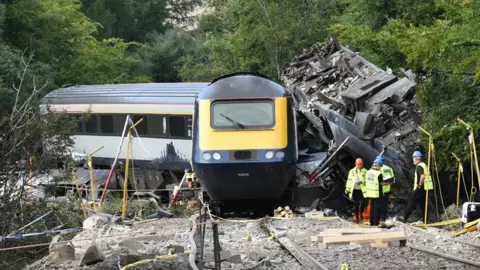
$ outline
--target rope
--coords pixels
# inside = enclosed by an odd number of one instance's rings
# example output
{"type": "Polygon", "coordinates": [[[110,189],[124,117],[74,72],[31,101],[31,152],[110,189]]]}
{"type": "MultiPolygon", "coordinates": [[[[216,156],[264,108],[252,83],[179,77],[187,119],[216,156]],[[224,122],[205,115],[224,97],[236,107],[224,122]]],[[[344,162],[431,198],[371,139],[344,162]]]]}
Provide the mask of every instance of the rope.
{"type": "MultiPolygon", "coordinates": [[[[121,270],[124,270],[138,266],[144,265],[151,262],[156,262],[157,260],[164,259],[172,259],[177,258],[177,254],[174,254],[170,255],[156,256],[155,258],[151,259],[147,259],[143,260],[130,264],[126,265],[121,268],[121,270]]],[[[183,252],[186,254],[190,254],[191,250],[187,250],[183,252]]]]}
{"type": "MultiPolygon", "coordinates": [[[[153,156],[144,146],[139,134],[136,129],[136,127],[133,128],[133,129],[137,138],[138,138],[140,144],[144,151],[148,153],[146,154],[149,154],[152,159],[156,159],[157,158],[153,156]]],[[[131,118],[128,119],[131,125],[135,125],[134,124],[131,118]]]]}

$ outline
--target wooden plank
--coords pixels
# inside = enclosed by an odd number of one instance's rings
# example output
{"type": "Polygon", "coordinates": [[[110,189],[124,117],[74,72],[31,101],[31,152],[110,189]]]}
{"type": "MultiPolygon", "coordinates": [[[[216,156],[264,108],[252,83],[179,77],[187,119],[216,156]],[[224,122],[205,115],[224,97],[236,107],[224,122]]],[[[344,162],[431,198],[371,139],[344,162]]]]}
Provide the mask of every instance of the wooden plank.
{"type": "Polygon", "coordinates": [[[387,232],[367,234],[362,234],[346,235],[331,237],[324,237],[323,242],[325,244],[349,244],[350,242],[361,243],[367,243],[378,240],[388,241],[401,240],[405,240],[406,236],[404,230],[399,231],[387,232]]]}
{"type": "Polygon", "coordinates": [[[315,242],[322,241],[324,237],[328,237],[341,236],[341,234],[333,234],[327,233],[329,234],[320,233],[320,234],[313,236],[311,236],[311,241],[315,242]]]}
{"type": "Polygon", "coordinates": [[[369,244],[373,247],[381,248],[384,248],[389,246],[389,243],[381,240],[376,240],[373,242],[369,244]]]}
{"type": "Polygon", "coordinates": [[[357,234],[374,233],[385,232],[383,229],[379,228],[344,228],[340,229],[324,229],[323,231],[324,233],[343,234],[357,234]]]}

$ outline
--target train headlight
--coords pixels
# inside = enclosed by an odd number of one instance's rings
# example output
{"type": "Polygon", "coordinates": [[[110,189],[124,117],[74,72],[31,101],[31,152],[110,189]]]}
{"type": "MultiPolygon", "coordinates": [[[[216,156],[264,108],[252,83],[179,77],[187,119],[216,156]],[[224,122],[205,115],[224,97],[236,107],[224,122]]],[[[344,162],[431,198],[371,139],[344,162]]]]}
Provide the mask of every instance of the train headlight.
{"type": "Polygon", "coordinates": [[[267,151],[265,154],[265,158],[270,159],[274,156],[274,153],[271,151],[267,151]]]}
{"type": "Polygon", "coordinates": [[[211,158],[211,154],[209,153],[203,153],[202,156],[203,159],[206,160],[210,160],[211,158]]]}
{"type": "Polygon", "coordinates": [[[219,153],[215,152],[214,154],[213,152],[213,158],[216,160],[220,160],[221,156],[219,153]]]}
{"type": "Polygon", "coordinates": [[[275,153],[275,157],[279,159],[283,158],[285,155],[286,154],[282,151],[278,151],[275,153]]]}

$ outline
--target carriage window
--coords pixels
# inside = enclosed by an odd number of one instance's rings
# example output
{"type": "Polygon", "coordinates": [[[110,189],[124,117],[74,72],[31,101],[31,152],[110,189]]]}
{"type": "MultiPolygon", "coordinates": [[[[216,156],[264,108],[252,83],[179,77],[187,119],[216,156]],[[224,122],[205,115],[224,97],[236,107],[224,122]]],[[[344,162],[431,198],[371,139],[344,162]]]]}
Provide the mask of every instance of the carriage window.
{"type": "Polygon", "coordinates": [[[90,115],[89,114],[88,119],[85,125],[85,130],[87,134],[93,134],[98,133],[97,119],[97,115],[90,115]]]}
{"type": "Polygon", "coordinates": [[[192,120],[192,116],[190,115],[188,116],[186,116],[187,126],[187,137],[190,138],[192,137],[192,127],[193,125],[192,120]]]}
{"type": "Polygon", "coordinates": [[[134,124],[138,122],[140,119],[144,118],[142,122],[138,125],[137,124],[136,129],[139,135],[146,135],[148,134],[148,130],[147,117],[144,115],[134,115],[132,118],[134,124]]]}
{"type": "Polygon", "coordinates": [[[157,115],[149,115],[148,118],[149,122],[148,124],[150,128],[150,134],[154,136],[163,136],[167,134],[166,129],[167,127],[166,122],[166,118],[165,116],[157,115]]]}
{"type": "Polygon", "coordinates": [[[75,134],[79,134],[83,133],[83,124],[81,115],[74,114],[69,116],[70,120],[78,122],[77,123],[77,128],[74,132],[75,134]]]}
{"type": "Polygon", "coordinates": [[[126,117],[126,115],[122,115],[118,114],[120,115],[114,115],[113,120],[114,123],[113,123],[115,131],[115,134],[121,136],[124,128],[126,117]]]}
{"type": "Polygon", "coordinates": [[[250,101],[219,101],[212,103],[211,124],[212,128],[227,129],[238,129],[261,128],[269,128],[275,125],[274,103],[270,100],[254,100],[250,101]]]}
{"type": "Polygon", "coordinates": [[[169,125],[170,135],[173,137],[186,137],[186,130],[185,117],[183,116],[170,116],[169,119],[169,125]]]}
{"type": "Polygon", "coordinates": [[[114,124],[113,115],[100,115],[100,121],[101,133],[106,134],[113,134],[114,132],[114,124]]]}

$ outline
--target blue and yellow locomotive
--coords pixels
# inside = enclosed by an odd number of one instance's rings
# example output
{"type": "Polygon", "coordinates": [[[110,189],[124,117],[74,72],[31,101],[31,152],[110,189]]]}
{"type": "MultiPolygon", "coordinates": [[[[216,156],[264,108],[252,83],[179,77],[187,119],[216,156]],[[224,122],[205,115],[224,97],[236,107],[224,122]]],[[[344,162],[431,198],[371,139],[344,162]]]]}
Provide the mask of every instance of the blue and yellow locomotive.
{"type": "Polygon", "coordinates": [[[193,120],[193,137],[192,166],[202,185],[212,201],[244,201],[273,200],[281,198],[287,188],[292,182],[298,156],[295,115],[291,94],[284,88],[269,78],[258,74],[241,72],[226,75],[216,79],[199,93],[195,100],[193,120]]]}

